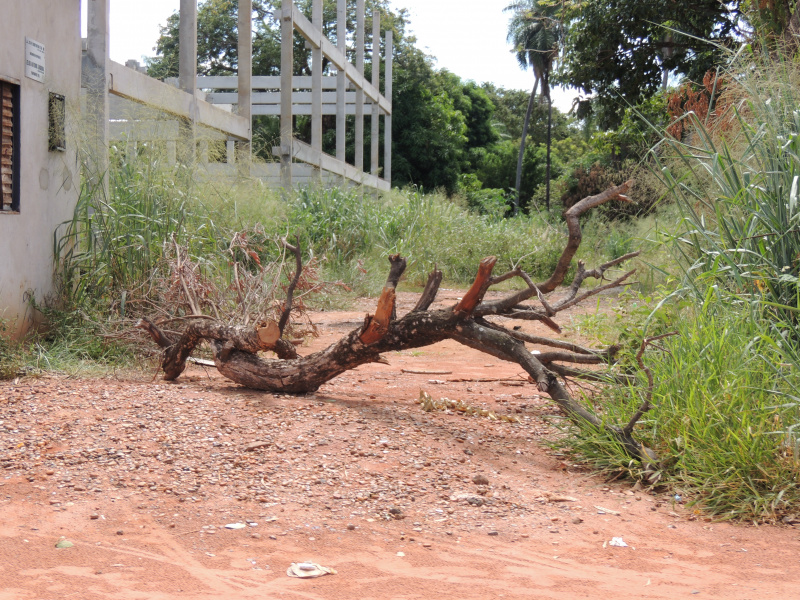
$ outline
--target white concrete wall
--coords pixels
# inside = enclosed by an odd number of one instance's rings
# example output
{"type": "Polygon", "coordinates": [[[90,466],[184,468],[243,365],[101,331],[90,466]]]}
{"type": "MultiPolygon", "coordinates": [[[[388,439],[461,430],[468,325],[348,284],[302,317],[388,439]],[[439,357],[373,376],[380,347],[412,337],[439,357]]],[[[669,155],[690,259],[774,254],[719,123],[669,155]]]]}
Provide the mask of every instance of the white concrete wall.
{"type": "Polygon", "coordinates": [[[33,316],[25,302],[30,291],[41,301],[53,288],[53,233],[59,223],[71,218],[80,188],[80,175],[77,162],[76,139],[80,85],[81,50],[80,39],[80,0],[26,0],[22,2],[4,2],[0,27],[0,75],[20,82],[20,210],[18,214],[0,213],[0,317],[10,325],[12,334],[21,335],[31,326],[33,316]],[[67,103],[67,152],[48,152],[48,95],[50,91],[65,95],[67,103]],[[46,74],[43,83],[25,77],[25,36],[45,44],[46,74]]]}

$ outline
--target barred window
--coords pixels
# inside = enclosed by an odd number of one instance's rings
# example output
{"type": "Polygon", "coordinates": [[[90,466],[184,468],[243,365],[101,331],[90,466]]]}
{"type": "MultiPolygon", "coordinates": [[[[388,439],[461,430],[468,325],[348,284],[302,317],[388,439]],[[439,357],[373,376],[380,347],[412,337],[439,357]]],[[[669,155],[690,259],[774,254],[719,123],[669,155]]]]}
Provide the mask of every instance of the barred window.
{"type": "Polygon", "coordinates": [[[50,91],[49,96],[49,134],[48,147],[49,151],[57,151],[66,152],[65,116],[65,96],[50,91]]]}
{"type": "Polygon", "coordinates": [[[20,86],[0,79],[0,212],[14,212],[19,210],[19,90],[20,86]]]}

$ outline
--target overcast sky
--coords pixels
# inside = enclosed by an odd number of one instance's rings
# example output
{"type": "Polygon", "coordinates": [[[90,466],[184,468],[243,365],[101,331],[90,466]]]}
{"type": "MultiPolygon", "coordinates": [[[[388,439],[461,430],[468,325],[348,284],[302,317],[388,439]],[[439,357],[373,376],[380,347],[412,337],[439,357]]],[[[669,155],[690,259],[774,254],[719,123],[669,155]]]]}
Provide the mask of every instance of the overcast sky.
{"type": "MultiPolygon", "coordinates": [[[[436,67],[447,69],[464,79],[469,79],[480,83],[488,81],[505,88],[530,90],[533,82],[531,72],[520,70],[506,38],[509,15],[502,10],[511,0],[389,0],[394,9],[406,8],[409,12],[409,31],[418,38],[418,47],[437,58],[436,67]]],[[[123,63],[132,58],[141,61],[143,57],[154,55],[154,47],[159,34],[159,25],[165,24],[167,17],[179,9],[179,0],[110,0],[110,53],[113,60],[123,63]]],[[[563,110],[570,108],[572,94],[554,90],[553,98],[556,105],[563,110]]],[[[81,2],[85,12],[87,0],[81,2]]],[[[84,36],[86,19],[84,14],[84,36]]]]}

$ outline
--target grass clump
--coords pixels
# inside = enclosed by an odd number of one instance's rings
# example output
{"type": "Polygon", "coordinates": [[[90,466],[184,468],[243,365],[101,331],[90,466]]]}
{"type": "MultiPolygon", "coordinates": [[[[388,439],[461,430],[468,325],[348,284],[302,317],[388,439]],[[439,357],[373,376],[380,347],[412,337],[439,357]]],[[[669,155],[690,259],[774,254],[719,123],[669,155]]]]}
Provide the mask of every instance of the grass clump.
{"type": "MultiPolygon", "coordinates": [[[[649,350],[644,359],[654,378],[652,408],[637,425],[636,436],[655,450],[665,465],[661,481],[678,490],[693,504],[722,518],[732,518],[759,521],[775,519],[792,510],[800,498],[800,448],[793,431],[800,423],[800,398],[795,394],[800,384],[800,376],[783,361],[783,354],[775,340],[767,335],[768,328],[759,317],[738,306],[726,307],[713,298],[698,310],[683,309],[670,319],[679,335],[663,341],[665,351],[649,350]]],[[[599,430],[576,432],[566,442],[575,453],[600,471],[638,476],[639,465],[628,458],[618,443],[599,430]]],[[[605,419],[612,423],[625,423],[641,404],[647,387],[646,377],[639,372],[636,383],[628,387],[608,387],[598,399],[605,419]]]]}
{"type": "Polygon", "coordinates": [[[13,378],[22,373],[25,364],[24,355],[24,349],[22,345],[10,339],[7,322],[0,317],[0,381],[13,378]]]}

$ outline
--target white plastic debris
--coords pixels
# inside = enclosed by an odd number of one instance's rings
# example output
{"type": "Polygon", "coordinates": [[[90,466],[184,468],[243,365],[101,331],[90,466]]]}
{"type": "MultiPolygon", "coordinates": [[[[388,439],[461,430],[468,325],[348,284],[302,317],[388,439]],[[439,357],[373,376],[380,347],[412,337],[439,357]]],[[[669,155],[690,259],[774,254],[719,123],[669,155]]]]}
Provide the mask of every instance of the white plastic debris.
{"type": "Polygon", "coordinates": [[[227,529],[231,529],[235,530],[238,529],[242,529],[246,527],[246,523],[233,523],[229,524],[226,524],[225,527],[227,529]]]}
{"type": "Polygon", "coordinates": [[[610,546],[623,547],[628,547],[628,544],[624,541],[622,537],[613,537],[609,543],[610,546]]]}
{"type": "Polygon", "coordinates": [[[329,574],[335,574],[338,572],[334,569],[329,567],[325,567],[313,562],[305,561],[307,562],[292,563],[287,570],[287,576],[303,578],[311,578],[323,576],[329,574]]]}

